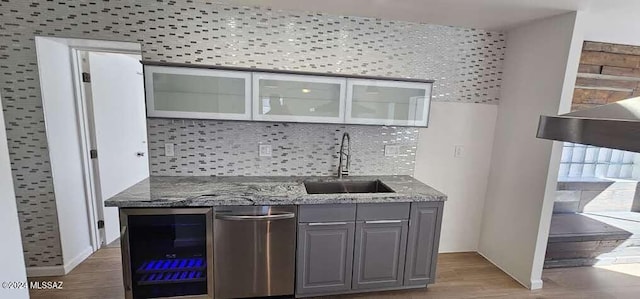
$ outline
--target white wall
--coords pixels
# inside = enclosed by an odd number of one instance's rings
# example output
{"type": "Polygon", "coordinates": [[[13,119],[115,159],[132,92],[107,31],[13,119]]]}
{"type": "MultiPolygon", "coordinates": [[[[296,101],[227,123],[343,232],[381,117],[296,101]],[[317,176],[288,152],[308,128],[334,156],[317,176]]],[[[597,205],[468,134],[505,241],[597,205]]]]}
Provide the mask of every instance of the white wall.
{"type": "MultiPolygon", "coordinates": [[[[2,236],[2,246],[0,246],[0,282],[26,282],[26,274],[16,204],[7,141],[3,111],[0,108],[0,216],[0,236],[2,236]]],[[[0,298],[29,298],[28,289],[14,289],[0,288],[0,298]]]]}
{"type": "Polygon", "coordinates": [[[633,1],[627,3],[624,7],[614,6],[607,8],[588,11],[585,16],[585,40],[612,43],[640,46],[640,22],[638,19],[638,14],[640,11],[640,1],[633,1]]]}
{"type": "MultiPolygon", "coordinates": [[[[535,138],[540,114],[556,115],[561,107],[567,108],[567,95],[572,94],[565,89],[574,85],[566,84],[568,60],[572,68],[577,68],[577,56],[580,51],[580,42],[576,43],[574,39],[574,26],[578,14],[574,12],[537,21],[507,31],[507,45],[501,91],[501,102],[499,106],[492,157],[492,162],[486,199],[479,248],[479,252],[522,284],[533,289],[542,287],[540,254],[544,255],[548,233],[560,151],[559,144],[535,138]]],[[[571,76],[575,79],[575,69],[571,76]]]]}
{"type": "Polygon", "coordinates": [[[445,204],[440,245],[440,252],[460,252],[477,251],[480,233],[483,209],[489,173],[495,126],[498,106],[494,105],[471,104],[443,102],[434,102],[431,107],[429,127],[420,130],[420,134],[416,158],[415,178],[439,190],[448,195],[448,200],[445,204]],[[464,150],[462,156],[454,158],[454,146],[463,146],[464,150]]]}
{"type": "Polygon", "coordinates": [[[63,257],[64,267],[37,267],[28,269],[29,276],[61,275],[70,270],[92,252],[87,199],[84,181],[84,176],[77,117],[71,60],[71,53],[68,46],[62,41],[58,39],[36,37],[36,45],[47,137],[51,164],[63,257]]]}
{"type": "MultiPolygon", "coordinates": [[[[563,142],[557,142],[547,141],[552,147],[545,188],[544,198],[541,210],[540,218],[531,274],[531,281],[535,283],[530,287],[535,288],[542,288],[542,275],[552,216],[554,203],[557,195],[557,186],[560,163],[563,146],[563,142]]],[[[561,95],[558,110],[555,114],[562,114],[570,112],[581,55],[585,29],[585,12],[576,12],[573,24],[573,32],[569,44],[568,56],[562,82],[561,95]]]]}

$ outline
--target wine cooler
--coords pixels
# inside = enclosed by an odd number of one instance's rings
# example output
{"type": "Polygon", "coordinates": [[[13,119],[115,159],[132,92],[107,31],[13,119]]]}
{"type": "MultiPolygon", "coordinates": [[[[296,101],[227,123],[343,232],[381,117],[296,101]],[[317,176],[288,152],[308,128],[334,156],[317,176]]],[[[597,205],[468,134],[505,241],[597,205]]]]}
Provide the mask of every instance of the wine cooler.
{"type": "Polygon", "coordinates": [[[144,209],[120,209],[120,215],[122,234],[121,239],[125,294],[127,299],[140,298],[213,298],[213,257],[212,234],[212,209],[207,208],[144,209]]]}

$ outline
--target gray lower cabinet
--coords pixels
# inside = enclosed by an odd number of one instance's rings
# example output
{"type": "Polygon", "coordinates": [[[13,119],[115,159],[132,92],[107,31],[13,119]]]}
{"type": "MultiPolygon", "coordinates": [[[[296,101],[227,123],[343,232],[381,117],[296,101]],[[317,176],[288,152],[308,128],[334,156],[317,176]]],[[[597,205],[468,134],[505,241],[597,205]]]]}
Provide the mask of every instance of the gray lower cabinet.
{"type": "Polygon", "coordinates": [[[408,225],[407,220],[376,220],[372,221],[360,221],[356,223],[356,232],[354,258],[353,281],[352,285],[353,289],[376,289],[398,287],[403,286],[403,277],[405,265],[405,259],[408,225]]]}
{"type": "Polygon", "coordinates": [[[300,295],[331,293],[337,293],[351,290],[355,222],[322,222],[320,223],[300,223],[298,229],[297,268],[297,283],[296,293],[300,295]]]}
{"type": "Polygon", "coordinates": [[[408,203],[311,205],[300,206],[297,244],[296,289],[296,297],[303,297],[361,292],[366,291],[424,287],[434,282],[443,206],[443,202],[408,203]]]}
{"type": "Polygon", "coordinates": [[[435,282],[436,266],[440,235],[440,229],[442,218],[443,202],[422,202],[420,203],[412,203],[411,207],[409,233],[404,280],[404,286],[426,285],[435,282]]]}

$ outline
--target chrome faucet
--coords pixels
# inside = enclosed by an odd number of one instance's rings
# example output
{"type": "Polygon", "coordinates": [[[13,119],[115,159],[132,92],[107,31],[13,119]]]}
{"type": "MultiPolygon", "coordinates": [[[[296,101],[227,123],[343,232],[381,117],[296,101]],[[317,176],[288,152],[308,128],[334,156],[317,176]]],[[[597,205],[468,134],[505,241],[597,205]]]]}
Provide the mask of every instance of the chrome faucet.
{"type": "Polygon", "coordinates": [[[339,163],[337,172],[339,173],[337,175],[339,179],[340,178],[349,174],[350,160],[350,136],[349,134],[345,132],[342,137],[342,140],[339,153],[339,163]],[[344,166],[343,165],[343,159],[346,155],[346,162],[344,166]],[[345,139],[346,141],[346,146],[347,144],[346,153],[345,150],[345,139]]]}

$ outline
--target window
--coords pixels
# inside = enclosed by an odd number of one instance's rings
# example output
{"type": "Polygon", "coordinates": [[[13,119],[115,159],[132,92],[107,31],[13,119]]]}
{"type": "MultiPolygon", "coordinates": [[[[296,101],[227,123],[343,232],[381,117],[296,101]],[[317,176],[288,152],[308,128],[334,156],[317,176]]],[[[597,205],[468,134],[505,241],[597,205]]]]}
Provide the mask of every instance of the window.
{"type": "Polygon", "coordinates": [[[564,143],[559,173],[559,177],[564,178],[608,178],[629,179],[638,178],[640,175],[640,156],[636,153],[613,149],[570,143],[564,143]]]}

